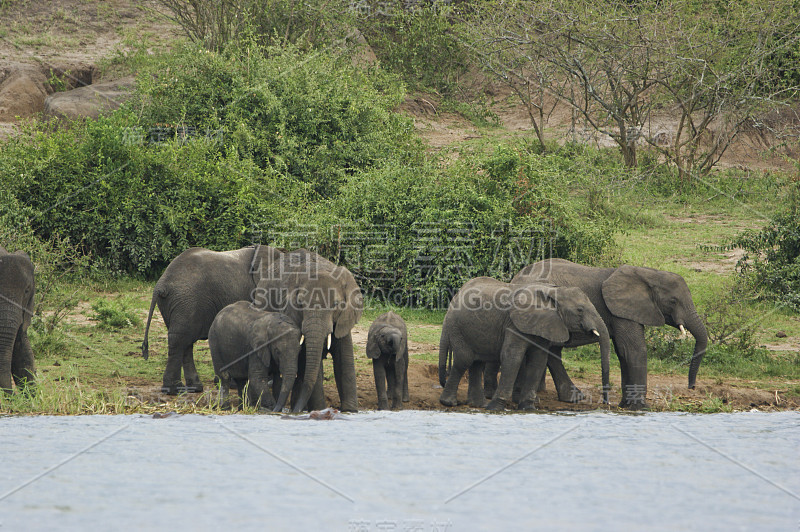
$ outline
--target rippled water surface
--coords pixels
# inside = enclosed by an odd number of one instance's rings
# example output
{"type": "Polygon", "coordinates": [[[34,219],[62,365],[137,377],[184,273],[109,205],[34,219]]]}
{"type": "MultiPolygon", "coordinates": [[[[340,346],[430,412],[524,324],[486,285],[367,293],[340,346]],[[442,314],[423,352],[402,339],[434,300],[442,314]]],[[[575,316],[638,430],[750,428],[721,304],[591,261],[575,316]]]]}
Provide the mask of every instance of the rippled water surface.
{"type": "Polygon", "coordinates": [[[512,527],[595,530],[797,530],[800,523],[800,413],[674,414],[618,415],[598,413],[574,415],[492,415],[408,411],[392,413],[363,413],[332,421],[296,421],[273,416],[175,416],[158,420],[148,416],[0,417],[0,530],[73,529],[133,529],[150,528],[200,530],[237,527],[268,530],[310,529],[357,530],[508,530],[512,527]]]}

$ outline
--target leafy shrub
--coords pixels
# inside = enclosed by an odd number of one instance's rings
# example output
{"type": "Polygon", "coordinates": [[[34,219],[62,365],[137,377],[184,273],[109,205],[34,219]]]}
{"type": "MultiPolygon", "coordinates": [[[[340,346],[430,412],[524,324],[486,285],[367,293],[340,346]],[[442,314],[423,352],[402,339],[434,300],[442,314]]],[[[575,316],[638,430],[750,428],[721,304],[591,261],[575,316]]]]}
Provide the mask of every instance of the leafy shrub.
{"type": "Polygon", "coordinates": [[[158,0],[167,15],[181,26],[190,39],[214,51],[221,51],[230,43],[254,36],[265,45],[274,41],[311,46],[321,46],[345,39],[356,16],[350,1],[338,0],[307,0],[303,2],[287,0],[216,0],[212,2],[193,0],[158,0]]]}
{"type": "Polygon", "coordinates": [[[234,147],[240,157],[250,159],[259,167],[309,183],[314,192],[329,198],[348,174],[387,160],[408,158],[418,151],[410,119],[389,111],[403,100],[403,88],[378,70],[368,72],[353,66],[348,57],[323,50],[305,54],[293,47],[267,49],[248,41],[239,48],[232,48],[223,53],[201,52],[194,46],[186,46],[159,58],[139,78],[143,124],[174,124],[219,132],[225,146],[234,147]]]}
{"type": "Polygon", "coordinates": [[[18,203],[11,210],[29,218],[32,232],[45,241],[55,238],[68,239],[98,266],[109,270],[155,276],[177,255],[191,245],[230,250],[251,243],[251,227],[288,218],[295,210],[334,195],[348,174],[382,163],[414,160],[423,156],[410,121],[388,110],[401,99],[402,88],[380,73],[369,74],[355,68],[344,58],[320,51],[305,55],[295,49],[273,50],[268,59],[255,44],[253,50],[230,50],[227,54],[201,53],[190,45],[155,60],[139,77],[140,97],[107,117],[76,122],[64,130],[47,121],[33,121],[24,128],[21,135],[6,142],[0,152],[0,188],[18,203]]]}
{"type": "Polygon", "coordinates": [[[741,353],[751,354],[757,349],[756,330],[757,322],[753,321],[752,310],[748,304],[749,294],[741,286],[734,283],[726,283],[720,292],[708,301],[700,312],[707,327],[710,343],[728,346],[741,353]]]}
{"type": "Polygon", "coordinates": [[[292,185],[275,173],[262,170],[232,150],[224,150],[214,142],[202,137],[183,143],[176,140],[149,144],[131,141],[129,133],[137,127],[136,116],[124,110],[105,118],[74,123],[70,129],[47,132],[47,123],[33,123],[18,137],[7,142],[0,157],[0,175],[15,176],[4,183],[30,212],[30,225],[36,235],[45,240],[63,238],[78,245],[83,255],[91,257],[95,264],[113,271],[154,274],[188,246],[203,245],[219,249],[238,247],[247,243],[252,219],[277,217],[291,203],[292,185]],[[261,201],[278,190],[283,192],[284,201],[261,201]]]}
{"type": "MultiPolygon", "coordinates": [[[[319,204],[312,214],[304,217],[309,233],[305,245],[313,245],[324,255],[337,260],[352,270],[368,295],[400,305],[416,305],[440,308],[446,306],[453,294],[470,278],[485,275],[508,281],[526,264],[552,255],[588,262],[598,260],[612,244],[612,229],[601,220],[586,216],[582,199],[573,197],[569,189],[572,167],[561,168],[558,156],[540,156],[523,145],[500,146],[488,154],[463,152],[456,162],[444,167],[434,160],[422,165],[388,165],[351,176],[335,200],[319,204]]],[[[285,247],[290,243],[267,236],[267,241],[285,247]]],[[[292,228],[298,227],[294,219],[287,223],[292,228]]]]}
{"type": "Polygon", "coordinates": [[[730,245],[743,248],[747,253],[737,262],[737,267],[746,280],[750,288],[763,299],[776,300],[796,310],[800,310],[800,182],[796,182],[791,185],[788,200],[788,207],[773,217],[769,224],[758,232],[746,231],[734,239],[730,245]]]}
{"type": "Polygon", "coordinates": [[[141,318],[133,307],[131,302],[122,298],[115,299],[99,299],[92,303],[91,307],[94,312],[93,319],[98,321],[98,327],[108,330],[115,330],[128,327],[137,327],[141,325],[141,318]]]}
{"type": "Polygon", "coordinates": [[[451,18],[453,7],[439,3],[433,3],[430,5],[411,10],[397,10],[384,16],[376,17],[367,32],[369,42],[384,67],[398,74],[412,86],[424,90],[434,90],[444,95],[453,94],[460,79],[466,72],[468,67],[468,55],[466,47],[460,41],[451,18]]]}

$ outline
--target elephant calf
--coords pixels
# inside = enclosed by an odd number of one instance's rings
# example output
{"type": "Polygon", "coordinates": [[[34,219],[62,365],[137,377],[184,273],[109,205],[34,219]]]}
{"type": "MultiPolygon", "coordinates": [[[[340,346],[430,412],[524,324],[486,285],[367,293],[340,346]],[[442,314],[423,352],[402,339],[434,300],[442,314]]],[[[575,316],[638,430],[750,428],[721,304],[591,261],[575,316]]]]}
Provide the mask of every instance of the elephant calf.
{"type": "Polygon", "coordinates": [[[0,393],[12,393],[12,382],[20,389],[27,388],[29,392],[35,391],[35,363],[27,333],[34,311],[34,267],[28,255],[21,251],[10,253],[0,246],[0,393]]]}
{"type": "Polygon", "coordinates": [[[369,330],[366,351],[367,356],[373,361],[373,369],[378,400],[378,410],[384,410],[389,408],[388,397],[392,398],[391,409],[402,409],[402,401],[409,401],[407,370],[409,364],[407,341],[407,329],[404,320],[397,314],[393,312],[388,312],[376,318],[369,330]]]}
{"type": "Polygon", "coordinates": [[[267,312],[256,309],[248,302],[240,301],[227,306],[218,313],[209,330],[209,345],[215,372],[220,380],[220,402],[225,404],[232,382],[236,385],[244,403],[272,408],[277,412],[282,411],[297,376],[298,358],[301,350],[302,336],[300,331],[289,318],[278,313],[267,312]],[[281,387],[276,401],[267,384],[272,376],[274,391],[281,387]],[[246,385],[248,392],[246,398],[243,393],[246,385]]]}
{"type": "Polygon", "coordinates": [[[558,347],[577,341],[584,343],[599,341],[602,359],[602,379],[604,390],[608,391],[610,342],[608,332],[600,316],[585,294],[579,289],[534,283],[513,286],[484,276],[467,281],[450,303],[443,325],[439,353],[439,377],[443,390],[439,402],[446,406],[456,406],[458,385],[463,375],[469,368],[469,405],[481,408],[484,403],[483,391],[480,380],[485,362],[500,363],[501,376],[499,385],[487,409],[498,410],[504,408],[511,397],[512,389],[523,361],[528,357],[519,408],[533,409],[535,394],[534,383],[541,379],[549,357],[555,355],[558,347]],[[452,352],[452,366],[448,376],[446,368],[447,359],[452,352]]]}

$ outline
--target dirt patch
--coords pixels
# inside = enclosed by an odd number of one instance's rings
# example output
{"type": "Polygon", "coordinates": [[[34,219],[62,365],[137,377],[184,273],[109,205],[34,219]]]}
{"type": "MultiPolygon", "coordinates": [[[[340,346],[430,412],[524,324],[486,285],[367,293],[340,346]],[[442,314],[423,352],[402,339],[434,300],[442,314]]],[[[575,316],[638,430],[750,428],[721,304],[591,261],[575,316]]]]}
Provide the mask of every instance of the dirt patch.
{"type": "MultiPolygon", "coordinates": [[[[735,411],[748,411],[754,409],[765,411],[792,410],[800,409],[800,399],[796,391],[800,385],[800,381],[778,381],[767,383],[758,383],[741,379],[698,379],[695,390],[687,389],[685,376],[649,375],[647,401],[652,411],[667,411],[675,409],[677,405],[701,412],[706,408],[713,411],[723,408],[729,408],[735,411]]],[[[409,388],[410,402],[404,404],[404,409],[467,412],[476,410],[465,404],[452,408],[446,408],[439,404],[441,389],[438,382],[438,367],[426,361],[414,360],[413,355],[409,368],[409,388]]],[[[572,379],[587,397],[584,401],[574,404],[559,401],[549,375],[547,381],[547,390],[539,394],[538,410],[543,411],[589,411],[598,409],[622,412],[626,411],[615,406],[619,401],[619,393],[611,393],[611,405],[601,405],[598,383],[581,379],[572,379]]],[[[145,404],[208,405],[215,393],[195,394],[175,397],[160,394],[160,383],[148,383],[140,379],[127,379],[128,400],[145,404]]],[[[359,404],[362,410],[373,410],[377,408],[377,400],[371,368],[359,368],[357,380],[359,404]]],[[[327,405],[339,405],[338,394],[332,378],[324,382],[327,405]]],[[[464,380],[459,388],[459,401],[466,401],[467,384],[464,380]]],[[[619,388],[618,378],[611,383],[619,388]]]]}

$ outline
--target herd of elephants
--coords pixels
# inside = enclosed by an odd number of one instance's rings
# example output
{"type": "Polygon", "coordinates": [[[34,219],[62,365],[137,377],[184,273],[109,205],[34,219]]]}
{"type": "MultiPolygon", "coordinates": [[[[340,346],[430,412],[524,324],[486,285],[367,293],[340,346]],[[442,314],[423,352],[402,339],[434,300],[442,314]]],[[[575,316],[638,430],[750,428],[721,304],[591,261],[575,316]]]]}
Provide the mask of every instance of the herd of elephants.
{"type": "MultiPolygon", "coordinates": [[[[321,360],[330,354],[342,412],[358,411],[352,330],[364,310],[361,290],[350,270],[306,249],[288,251],[263,245],[221,252],[200,248],[187,249],[171,262],[155,285],[142,346],[143,357],[148,358],[148,333],[156,305],[168,329],[168,354],[161,392],[170,394],[203,392],[193,357],[194,342],[207,338],[223,404],[228,405],[231,385],[236,387],[243,402],[279,412],[289,403],[293,412],[325,409],[321,360]]],[[[614,344],[621,370],[621,408],[646,408],[647,364],[644,326],[670,325],[696,338],[687,384],[692,389],[709,338],[684,279],[676,273],[627,265],[614,268],[589,267],[561,259],[548,259],[526,266],[508,283],[483,276],[467,281],[451,300],[443,322],[439,352],[440,403],[455,407],[459,382],[469,369],[468,405],[500,411],[515,402],[519,409],[535,409],[536,393],[543,385],[546,368],[551,372],[560,401],[577,402],[584,398],[570,379],[561,361],[561,349],[598,342],[601,350],[603,397],[608,402],[610,344],[614,344]]],[[[8,253],[0,247],[0,388],[10,394],[13,386],[35,388],[34,356],[26,333],[33,313],[34,267],[25,252],[8,253]]],[[[369,329],[365,355],[372,359],[379,409],[399,409],[408,399],[408,341],[406,324],[398,314],[389,311],[375,319],[369,329]]]]}

